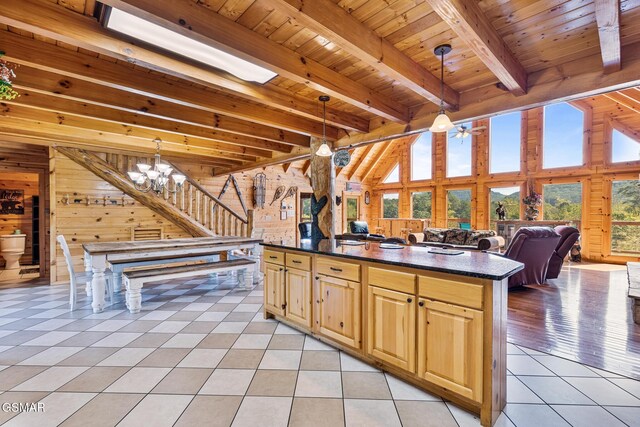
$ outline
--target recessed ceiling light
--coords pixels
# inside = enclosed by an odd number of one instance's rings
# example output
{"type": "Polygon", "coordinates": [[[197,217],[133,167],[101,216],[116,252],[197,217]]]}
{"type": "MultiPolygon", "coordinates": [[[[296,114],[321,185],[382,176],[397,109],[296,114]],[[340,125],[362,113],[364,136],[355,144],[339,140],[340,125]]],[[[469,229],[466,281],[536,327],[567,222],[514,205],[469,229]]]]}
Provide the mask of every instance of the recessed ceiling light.
{"type": "Polygon", "coordinates": [[[251,81],[263,84],[278,75],[267,69],[247,61],[161,26],[115,8],[111,8],[105,23],[105,27],[194,60],[228,72],[245,81],[251,81]]]}

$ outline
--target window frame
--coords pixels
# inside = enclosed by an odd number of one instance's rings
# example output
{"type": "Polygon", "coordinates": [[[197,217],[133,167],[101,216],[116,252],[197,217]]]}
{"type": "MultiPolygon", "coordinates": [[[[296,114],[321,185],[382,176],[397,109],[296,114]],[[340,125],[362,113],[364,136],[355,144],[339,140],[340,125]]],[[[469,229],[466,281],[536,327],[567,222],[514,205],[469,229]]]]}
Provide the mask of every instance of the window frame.
{"type": "Polygon", "coordinates": [[[434,217],[435,191],[435,187],[429,187],[425,188],[408,188],[409,194],[410,219],[420,219],[434,221],[434,217]],[[430,218],[415,218],[413,215],[413,193],[422,193],[427,192],[431,193],[431,214],[430,218]]]}
{"type": "MultiPolygon", "coordinates": [[[[547,221],[544,214],[544,185],[569,184],[581,184],[581,218],[578,220],[580,232],[582,233],[583,223],[583,218],[589,207],[589,199],[586,194],[587,192],[588,178],[582,177],[567,177],[563,178],[555,178],[542,180],[537,182],[536,190],[542,197],[542,201],[540,208],[539,220],[543,221],[547,221]]],[[[548,220],[552,222],[556,220],[548,220]]]]}
{"type": "Polygon", "coordinates": [[[409,182],[416,183],[426,182],[433,181],[435,175],[434,171],[434,167],[436,159],[435,152],[435,142],[436,136],[430,132],[431,136],[431,177],[424,179],[413,179],[413,158],[414,160],[413,152],[413,148],[415,144],[419,141],[422,134],[411,143],[408,155],[409,155],[409,167],[410,171],[409,176],[409,182]]]}
{"type": "Polygon", "coordinates": [[[539,119],[540,127],[537,144],[539,149],[538,162],[538,170],[549,175],[553,175],[565,170],[572,171],[586,169],[590,167],[591,161],[591,151],[587,148],[590,146],[589,142],[591,133],[592,119],[592,108],[580,101],[566,101],[565,103],[583,113],[583,129],[582,152],[582,164],[573,166],[562,166],[550,168],[544,168],[544,134],[546,126],[544,118],[545,116],[545,108],[552,105],[561,104],[559,103],[549,104],[539,108],[539,119]]]}
{"type": "Polygon", "coordinates": [[[474,215],[476,208],[477,186],[472,183],[467,184],[451,185],[443,187],[444,195],[444,219],[443,223],[448,229],[448,224],[450,219],[448,215],[448,208],[449,202],[448,195],[449,191],[464,190],[468,190],[471,192],[470,209],[470,216],[469,220],[471,224],[472,229],[477,228],[476,219],[474,215]]]}
{"type": "Polygon", "coordinates": [[[486,200],[487,212],[484,226],[488,228],[485,229],[490,229],[491,221],[491,189],[496,188],[520,187],[519,220],[523,220],[524,216],[524,205],[522,204],[522,200],[527,190],[527,182],[519,180],[517,181],[497,181],[499,182],[492,181],[484,184],[484,189],[486,196],[486,200]]]}
{"type": "Polygon", "coordinates": [[[379,197],[380,205],[380,219],[383,220],[396,219],[400,218],[400,207],[401,207],[400,203],[401,191],[397,190],[388,190],[390,191],[385,191],[381,192],[379,197]],[[395,218],[388,218],[384,216],[384,196],[388,194],[395,194],[399,197],[397,198],[398,204],[398,216],[395,218]]]}

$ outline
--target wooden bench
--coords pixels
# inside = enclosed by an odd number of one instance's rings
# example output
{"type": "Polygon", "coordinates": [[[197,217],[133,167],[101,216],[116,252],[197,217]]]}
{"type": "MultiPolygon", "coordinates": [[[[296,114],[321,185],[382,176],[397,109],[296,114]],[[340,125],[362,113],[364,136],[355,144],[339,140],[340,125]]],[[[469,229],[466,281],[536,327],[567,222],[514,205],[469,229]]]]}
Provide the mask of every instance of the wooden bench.
{"type": "Polygon", "coordinates": [[[636,324],[640,324],[640,262],[627,262],[627,268],[629,285],[628,296],[634,299],[633,314],[633,319],[636,324]]]}
{"type": "Polygon", "coordinates": [[[219,260],[220,251],[210,251],[178,256],[172,255],[164,255],[141,257],[133,257],[111,260],[109,261],[113,276],[113,284],[114,292],[120,291],[123,279],[123,274],[125,269],[136,268],[146,266],[202,261],[215,262],[219,260]]]}
{"type": "Polygon", "coordinates": [[[130,271],[123,273],[126,290],[126,303],[127,307],[131,313],[136,313],[140,312],[141,306],[141,290],[144,283],[153,281],[174,279],[225,272],[234,271],[238,271],[238,281],[248,287],[251,285],[251,274],[247,274],[254,268],[255,261],[248,259],[232,259],[234,260],[221,261],[190,265],[160,268],[130,271]]]}

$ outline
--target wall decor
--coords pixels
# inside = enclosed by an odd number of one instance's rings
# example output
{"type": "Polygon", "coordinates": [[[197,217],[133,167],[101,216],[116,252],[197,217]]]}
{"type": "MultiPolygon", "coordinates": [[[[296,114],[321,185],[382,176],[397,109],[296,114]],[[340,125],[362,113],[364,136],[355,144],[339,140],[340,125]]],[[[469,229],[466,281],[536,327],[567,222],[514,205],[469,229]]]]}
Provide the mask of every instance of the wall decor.
{"type": "Polygon", "coordinates": [[[358,182],[346,182],[346,191],[356,192],[360,192],[362,189],[362,184],[358,182]]]}
{"type": "Polygon", "coordinates": [[[364,201],[366,205],[369,205],[370,203],[370,195],[369,191],[365,191],[364,196],[364,201]]]}
{"type": "MultiPolygon", "coordinates": [[[[231,174],[230,174],[224,184],[223,187],[218,196],[218,200],[221,200],[222,197],[226,192],[230,184],[232,183],[234,187],[236,195],[240,203],[246,218],[247,216],[247,209],[245,205],[242,193],[235,177],[231,174]]],[[[218,206],[217,202],[213,209],[213,213],[215,210],[218,206]]]]}
{"type": "Polygon", "coordinates": [[[280,198],[283,194],[285,191],[285,186],[278,186],[274,194],[274,196],[270,204],[270,206],[272,206],[274,202],[280,198]]]}
{"type": "Polygon", "coordinates": [[[345,149],[341,150],[339,150],[335,152],[333,157],[333,161],[336,167],[345,167],[349,164],[351,156],[350,155],[349,151],[345,149]]]}
{"type": "Polygon", "coordinates": [[[24,190],[15,190],[8,189],[4,190],[0,190],[0,215],[24,215],[24,190]]]}
{"type": "Polygon", "coordinates": [[[266,187],[266,175],[261,172],[254,175],[253,186],[253,204],[254,208],[264,208],[265,201],[266,187]]]}
{"type": "Polygon", "coordinates": [[[342,203],[342,197],[340,196],[336,196],[336,206],[340,206],[342,203]]]}

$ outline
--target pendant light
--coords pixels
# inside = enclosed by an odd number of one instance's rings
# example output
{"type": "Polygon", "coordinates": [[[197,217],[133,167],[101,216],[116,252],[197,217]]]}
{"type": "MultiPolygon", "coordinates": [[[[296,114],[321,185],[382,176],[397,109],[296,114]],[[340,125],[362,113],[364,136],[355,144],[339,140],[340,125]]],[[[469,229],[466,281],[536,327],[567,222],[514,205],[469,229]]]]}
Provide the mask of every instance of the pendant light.
{"type": "Polygon", "coordinates": [[[452,49],[451,45],[447,44],[437,46],[433,52],[441,58],[441,93],[440,110],[432,125],[428,130],[433,133],[446,132],[454,128],[454,124],[450,120],[446,114],[444,106],[444,55],[449,53],[452,49]]]}
{"type": "Polygon", "coordinates": [[[316,153],[317,156],[326,157],[331,157],[332,153],[331,149],[327,143],[326,138],[326,102],[330,100],[329,96],[324,95],[319,97],[319,99],[323,104],[323,136],[322,143],[316,153]]]}

